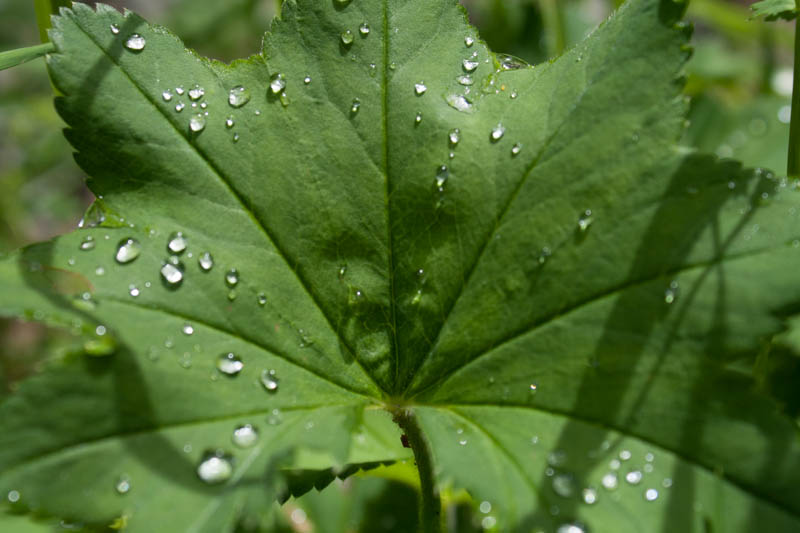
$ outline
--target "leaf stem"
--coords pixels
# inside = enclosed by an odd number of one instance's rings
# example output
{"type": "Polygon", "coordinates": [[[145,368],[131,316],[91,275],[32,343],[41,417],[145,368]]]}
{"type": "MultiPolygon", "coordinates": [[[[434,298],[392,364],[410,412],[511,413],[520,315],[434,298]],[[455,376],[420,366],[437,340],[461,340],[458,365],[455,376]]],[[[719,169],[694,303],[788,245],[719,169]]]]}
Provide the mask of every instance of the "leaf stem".
{"type": "Polygon", "coordinates": [[[794,68],[793,75],[793,86],[791,106],[790,128],[787,170],[788,177],[798,177],[800,174],[800,33],[797,28],[797,22],[795,22],[794,68]]]}
{"type": "Polygon", "coordinates": [[[51,15],[58,14],[59,9],[62,7],[68,7],[70,3],[68,0],[34,0],[37,23],[41,42],[44,43],[49,42],[48,31],[51,26],[51,15]]]}
{"type": "Polygon", "coordinates": [[[441,500],[435,484],[432,459],[429,446],[418,423],[413,410],[409,408],[398,408],[393,411],[393,418],[403,431],[414,454],[415,460],[420,481],[421,494],[420,505],[420,522],[418,530],[421,533],[441,533],[441,500]]]}
{"type": "Polygon", "coordinates": [[[566,32],[564,19],[562,11],[563,7],[558,0],[540,0],[540,6],[545,28],[547,33],[548,51],[548,55],[552,58],[559,56],[566,49],[566,32]]]}

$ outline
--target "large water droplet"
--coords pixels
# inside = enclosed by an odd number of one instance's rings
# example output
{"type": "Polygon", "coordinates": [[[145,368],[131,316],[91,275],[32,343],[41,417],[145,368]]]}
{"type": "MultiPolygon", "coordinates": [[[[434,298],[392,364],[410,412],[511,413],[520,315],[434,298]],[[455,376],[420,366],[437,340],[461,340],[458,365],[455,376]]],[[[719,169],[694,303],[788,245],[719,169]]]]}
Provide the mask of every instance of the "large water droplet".
{"type": "Polygon", "coordinates": [[[229,376],[237,376],[242,370],[244,365],[242,359],[231,352],[220,355],[217,359],[216,366],[219,372],[229,376]]]}
{"type": "Polygon", "coordinates": [[[249,424],[237,426],[233,431],[232,440],[235,445],[241,448],[250,448],[258,441],[258,432],[253,426],[249,424]]]}
{"type": "Polygon", "coordinates": [[[125,45],[126,48],[132,51],[138,52],[144,49],[146,44],[146,39],[137,33],[134,33],[126,40],[125,45]]]}
{"type": "Polygon", "coordinates": [[[415,93],[419,96],[424,95],[427,90],[427,86],[423,83],[425,82],[420,82],[415,84],[414,89],[415,89],[415,93]]]}
{"type": "Polygon", "coordinates": [[[472,104],[464,95],[451,94],[446,97],[446,101],[450,106],[459,111],[467,112],[472,110],[472,104]]]}
{"type": "Polygon", "coordinates": [[[271,76],[270,81],[270,90],[274,95],[278,95],[284,91],[286,87],[286,81],[281,73],[276,73],[271,76]]]}
{"type": "Polygon", "coordinates": [[[160,271],[163,280],[170,286],[177,286],[183,281],[184,275],[184,265],[177,259],[179,258],[172,256],[169,261],[164,263],[160,271]]]}
{"type": "Polygon", "coordinates": [[[95,248],[96,244],[95,239],[91,236],[87,236],[81,243],[79,246],[79,249],[85,251],[91,250],[95,248]]]}
{"type": "Polygon", "coordinates": [[[125,494],[129,492],[131,488],[130,480],[125,476],[121,476],[115,485],[115,489],[117,493],[121,494],[125,494]]]}
{"type": "Polygon", "coordinates": [[[205,93],[204,88],[196,84],[193,88],[189,90],[188,95],[189,93],[189,98],[193,101],[197,101],[203,97],[205,93]]]}
{"type": "Polygon", "coordinates": [[[221,450],[207,451],[204,455],[196,471],[199,478],[207,484],[218,484],[227,481],[233,475],[233,458],[221,450]]]}
{"type": "Polygon", "coordinates": [[[201,269],[206,272],[210,271],[213,267],[214,264],[212,255],[208,252],[205,252],[198,257],[198,263],[201,269]]]}
{"type": "Polygon", "coordinates": [[[179,254],[185,251],[189,242],[182,232],[173,232],[168,239],[167,248],[168,251],[174,254],[179,254]]]}
{"type": "Polygon", "coordinates": [[[206,117],[202,114],[194,114],[190,119],[189,125],[192,132],[197,133],[201,132],[205,128],[206,122],[206,117]]]}
{"type": "Polygon", "coordinates": [[[352,44],[354,40],[354,36],[351,30],[350,31],[349,29],[342,32],[340,38],[341,36],[341,41],[343,45],[348,46],[352,45],[352,44]]]}
{"type": "Polygon", "coordinates": [[[363,22],[359,27],[359,31],[361,35],[365,37],[369,35],[370,31],[370,28],[367,22],[363,22]]]}
{"type": "Polygon", "coordinates": [[[275,375],[275,370],[263,370],[260,376],[260,380],[263,386],[268,392],[273,393],[277,392],[279,384],[279,380],[275,375]]]}
{"type": "Polygon", "coordinates": [[[476,70],[479,65],[479,61],[474,61],[470,59],[464,59],[462,64],[465,71],[469,73],[471,73],[476,70]]]}
{"type": "Polygon", "coordinates": [[[115,258],[118,263],[125,264],[132,262],[141,254],[141,245],[136,239],[128,238],[119,242],[117,252],[115,258]]]}
{"type": "Polygon", "coordinates": [[[228,286],[232,288],[236,286],[239,281],[239,276],[237,268],[232,268],[225,274],[225,281],[228,286]]]}
{"type": "Polygon", "coordinates": [[[228,101],[230,106],[237,108],[241,107],[248,103],[251,97],[250,92],[243,86],[240,85],[230,89],[229,94],[228,101]]]}
{"type": "Polygon", "coordinates": [[[529,65],[523,60],[519,58],[506,54],[497,54],[496,58],[499,64],[500,70],[514,70],[524,68],[529,65]]]}
{"type": "Polygon", "coordinates": [[[493,128],[491,132],[490,137],[493,142],[496,142],[503,138],[505,131],[505,127],[501,124],[499,124],[493,128]]]}

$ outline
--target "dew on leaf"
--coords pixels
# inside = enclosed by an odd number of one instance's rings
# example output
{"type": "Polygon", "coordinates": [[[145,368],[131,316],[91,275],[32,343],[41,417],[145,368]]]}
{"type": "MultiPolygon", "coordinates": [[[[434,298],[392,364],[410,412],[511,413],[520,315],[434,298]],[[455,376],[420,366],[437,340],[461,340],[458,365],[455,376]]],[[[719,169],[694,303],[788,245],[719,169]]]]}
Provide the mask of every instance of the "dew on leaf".
{"type": "Polygon", "coordinates": [[[93,237],[91,236],[87,236],[81,243],[79,246],[80,250],[86,251],[94,249],[96,245],[96,243],[93,237]]]}
{"type": "Polygon", "coordinates": [[[448,137],[449,141],[452,146],[456,146],[459,143],[460,139],[460,131],[458,128],[454,128],[449,132],[448,137]]]}
{"type": "Polygon", "coordinates": [[[124,476],[119,478],[119,479],[115,485],[115,489],[117,493],[121,494],[126,494],[130,491],[131,487],[130,480],[124,476]]]}
{"type": "Polygon", "coordinates": [[[196,470],[198,477],[207,484],[217,484],[225,482],[232,476],[233,470],[232,457],[221,450],[214,451],[206,451],[196,470]]]}
{"type": "Polygon", "coordinates": [[[239,280],[239,276],[238,272],[236,268],[231,268],[225,275],[225,280],[226,284],[230,287],[234,287],[238,284],[239,280]]]}
{"type": "Polygon", "coordinates": [[[111,24],[110,26],[110,30],[112,34],[116,35],[119,34],[120,30],[119,26],[116,24],[111,24]]]}
{"type": "Polygon", "coordinates": [[[521,151],[522,146],[521,145],[520,143],[515,143],[511,149],[511,152],[513,156],[514,156],[518,155],[521,151]]]}
{"type": "Polygon", "coordinates": [[[235,108],[238,108],[243,106],[249,102],[251,97],[250,92],[243,86],[239,85],[230,89],[228,99],[229,105],[235,108]]]}
{"type": "Polygon", "coordinates": [[[501,124],[499,124],[493,128],[491,132],[490,137],[493,142],[496,142],[503,138],[505,131],[505,127],[501,124]]]}
{"type": "Polygon", "coordinates": [[[242,370],[244,365],[242,360],[238,356],[231,352],[221,354],[217,359],[216,366],[218,371],[228,376],[237,376],[242,370]]]}
{"type": "Polygon", "coordinates": [[[358,98],[354,98],[352,104],[351,103],[350,113],[355,116],[358,112],[360,108],[361,104],[360,100],[358,98]]]}
{"type": "Polygon", "coordinates": [[[474,81],[472,77],[469,75],[461,75],[456,78],[457,82],[462,85],[465,86],[469,86],[473,85],[474,81]]]}
{"type": "Polygon", "coordinates": [[[129,293],[131,297],[138,297],[140,294],[140,290],[134,285],[130,285],[129,288],[129,293]]]}
{"type": "Polygon", "coordinates": [[[228,300],[232,302],[237,298],[237,294],[235,290],[231,289],[228,293],[227,296],[228,300]]]}
{"type": "Polygon", "coordinates": [[[538,391],[538,384],[536,383],[531,383],[529,387],[531,392],[534,393],[538,391]]]}
{"type": "Polygon", "coordinates": [[[552,490],[558,495],[565,498],[569,498],[573,496],[575,492],[575,486],[573,475],[561,473],[554,476],[552,480],[552,490]]]}
{"type": "Polygon", "coordinates": [[[258,431],[250,424],[245,424],[236,427],[233,432],[232,440],[235,445],[241,448],[250,448],[258,441],[258,431]]]}
{"type": "Polygon", "coordinates": [[[282,415],[279,409],[275,408],[271,412],[267,419],[268,424],[275,426],[281,424],[283,420],[282,415]]]}
{"type": "Polygon", "coordinates": [[[638,485],[641,481],[643,476],[641,471],[637,470],[632,470],[625,475],[625,481],[632,485],[638,485]]]}
{"type": "Polygon", "coordinates": [[[184,276],[184,265],[177,259],[179,258],[173,256],[161,266],[160,272],[163,279],[169,286],[177,287],[183,280],[184,276]]]}
{"type": "Polygon", "coordinates": [[[427,90],[427,86],[423,82],[419,82],[414,85],[414,88],[416,95],[420,96],[424,94],[427,90]]]}
{"type": "Polygon", "coordinates": [[[120,240],[115,257],[116,261],[121,264],[126,264],[135,260],[141,254],[141,245],[136,239],[130,238],[120,240]]]}
{"type": "Polygon", "coordinates": [[[198,257],[198,265],[204,272],[208,272],[212,269],[214,264],[212,255],[208,252],[205,252],[198,257]]]}
{"type": "Polygon", "coordinates": [[[613,490],[617,488],[618,484],[618,478],[615,473],[609,472],[602,477],[601,483],[604,488],[608,490],[613,490]]]}
{"type": "Polygon", "coordinates": [[[180,254],[186,250],[188,243],[187,239],[182,232],[173,232],[168,239],[167,248],[168,251],[174,254],[180,254]]]}
{"type": "Polygon", "coordinates": [[[185,107],[185,103],[181,102],[180,101],[177,105],[176,103],[175,110],[177,112],[181,112],[185,107]]]}
{"type": "Polygon", "coordinates": [[[529,65],[523,60],[519,58],[506,54],[497,54],[496,58],[500,66],[500,70],[515,70],[523,68],[529,65]]]}
{"type": "Polygon", "coordinates": [[[587,533],[587,530],[581,525],[577,523],[567,523],[561,525],[557,528],[556,533],[587,533]]]}
{"type": "Polygon", "coordinates": [[[479,65],[479,61],[474,61],[470,59],[464,59],[462,63],[464,69],[467,73],[471,73],[475,71],[479,65]]]}
{"type": "Polygon", "coordinates": [[[286,81],[281,73],[276,73],[271,76],[269,86],[271,91],[274,95],[278,95],[284,91],[286,87],[286,81]]]}
{"type": "Polygon", "coordinates": [[[145,48],[146,42],[145,38],[137,33],[133,33],[125,42],[125,47],[130,50],[135,52],[139,52],[145,48]]]}
{"type": "Polygon", "coordinates": [[[669,488],[671,487],[673,483],[671,478],[665,478],[662,482],[662,486],[665,488],[669,488]]]}
{"type": "Polygon", "coordinates": [[[591,505],[597,502],[597,491],[592,488],[585,488],[582,492],[582,499],[586,504],[591,505]]]}
{"type": "Polygon", "coordinates": [[[464,446],[467,444],[467,439],[460,439],[459,441],[459,445],[464,446]]]}
{"type": "Polygon", "coordinates": [[[587,231],[593,222],[592,212],[591,209],[586,209],[580,216],[578,220],[578,230],[583,233],[587,231]]]}
{"type": "Polygon", "coordinates": [[[655,488],[650,488],[645,491],[645,499],[648,501],[655,501],[658,497],[658,490],[654,489],[655,488]]]}
{"type": "Polygon", "coordinates": [[[363,22],[359,27],[359,33],[364,37],[368,36],[370,33],[370,28],[367,22],[363,22]]]}
{"type": "Polygon", "coordinates": [[[226,127],[230,129],[231,128],[233,127],[235,123],[233,118],[234,117],[230,116],[226,119],[225,123],[226,127]]]}
{"type": "Polygon", "coordinates": [[[435,181],[435,186],[440,192],[443,191],[445,184],[449,177],[449,168],[445,165],[441,165],[437,170],[435,181]]]}
{"type": "Polygon", "coordinates": [[[304,84],[308,85],[309,84],[311,83],[312,79],[310,76],[305,76],[303,80],[304,84]]]}
{"type": "Polygon", "coordinates": [[[472,104],[464,95],[451,94],[446,97],[446,101],[450,106],[459,111],[467,112],[472,110],[472,104]]]}
{"type": "Polygon", "coordinates": [[[238,133],[235,133],[232,138],[233,143],[237,143],[239,141],[239,137],[240,138],[238,133]]]}
{"type": "Polygon", "coordinates": [[[621,450],[619,454],[619,458],[623,461],[626,461],[632,458],[632,453],[628,450],[621,450]]]}
{"type": "Polygon", "coordinates": [[[190,336],[194,334],[194,328],[191,324],[187,323],[185,323],[182,328],[182,333],[185,335],[190,336]]]}
{"type": "Polygon", "coordinates": [[[260,379],[261,383],[266,390],[271,393],[275,393],[278,389],[279,381],[275,374],[275,370],[264,370],[261,372],[260,379]]]}
{"type": "Polygon", "coordinates": [[[257,301],[260,306],[264,306],[267,302],[267,298],[265,294],[265,293],[262,292],[257,295],[257,301]]]}
{"type": "Polygon", "coordinates": [[[20,498],[20,492],[16,490],[10,490],[7,494],[7,500],[11,503],[15,503],[19,502],[20,498]]]}
{"type": "Polygon", "coordinates": [[[415,116],[415,124],[417,125],[421,123],[423,118],[422,113],[418,112],[415,116]]]}
{"type": "Polygon", "coordinates": [[[193,88],[188,91],[189,98],[193,101],[196,101],[202,98],[205,94],[204,88],[196,84],[193,88]]]}
{"type": "Polygon", "coordinates": [[[677,281],[673,280],[665,291],[664,294],[664,301],[668,304],[672,304],[676,300],[679,286],[677,281]]]}
{"type": "Polygon", "coordinates": [[[307,519],[307,515],[304,510],[300,508],[295,508],[297,509],[292,510],[290,517],[293,523],[299,525],[304,525],[307,519]]]}
{"type": "Polygon", "coordinates": [[[172,100],[173,96],[172,92],[169,90],[164,90],[162,93],[162,97],[165,102],[168,102],[172,100]]]}
{"type": "Polygon", "coordinates": [[[470,36],[466,36],[464,40],[467,47],[471,47],[474,43],[475,42],[474,38],[470,36]]]}
{"type": "Polygon", "coordinates": [[[551,257],[552,253],[551,249],[546,246],[541,249],[541,250],[539,254],[538,259],[539,264],[543,264],[551,257]]]}
{"type": "Polygon", "coordinates": [[[492,506],[490,502],[488,501],[482,501],[479,506],[480,513],[487,514],[491,512],[492,506]]]}
{"type": "Polygon", "coordinates": [[[342,44],[346,46],[350,46],[353,42],[354,40],[354,36],[351,30],[350,31],[349,29],[342,32],[340,37],[341,39],[342,44]]]}
{"type": "Polygon", "coordinates": [[[103,276],[105,273],[105,269],[103,268],[105,267],[99,266],[95,269],[95,274],[98,276],[103,276]]]}
{"type": "Polygon", "coordinates": [[[195,133],[201,132],[205,127],[206,123],[206,119],[204,115],[200,114],[194,114],[190,119],[189,126],[191,131],[195,133]]]}

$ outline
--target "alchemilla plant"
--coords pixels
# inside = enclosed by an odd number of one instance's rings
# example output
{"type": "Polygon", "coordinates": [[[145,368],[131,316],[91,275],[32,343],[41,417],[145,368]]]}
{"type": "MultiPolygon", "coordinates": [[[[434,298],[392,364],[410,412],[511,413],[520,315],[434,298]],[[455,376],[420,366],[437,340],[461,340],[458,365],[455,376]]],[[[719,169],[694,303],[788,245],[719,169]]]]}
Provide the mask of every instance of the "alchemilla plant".
{"type": "MultiPolygon", "coordinates": [[[[97,199],[75,232],[15,252],[0,260],[0,313],[72,330],[81,348],[54,358],[0,403],[0,490],[7,502],[1,520],[14,529],[24,514],[62,518],[79,529],[141,531],[275,531],[287,499],[381,465],[416,464],[421,492],[419,531],[447,531],[441,497],[465,493],[484,530],[503,532],[788,532],[800,530],[800,450],[797,388],[777,386],[785,376],[798,377],[797,343],[789,324],[800,303],[800,197],[796,176],[784,177],[679,147],[688,102],[681,95],[690,28],[681,21],[685,5],[675,0],[630,0],[580,44],[549,63],[532,66],[487,49],[455,0],[286,0],[258,55],[227,65],[197,56],[165,29],[102,5],[74,4],[53,19],[47,61],[66,135],[97,199]]],[[[762,2],[763,13],[774,16],[777,2],[762,2]]]]}

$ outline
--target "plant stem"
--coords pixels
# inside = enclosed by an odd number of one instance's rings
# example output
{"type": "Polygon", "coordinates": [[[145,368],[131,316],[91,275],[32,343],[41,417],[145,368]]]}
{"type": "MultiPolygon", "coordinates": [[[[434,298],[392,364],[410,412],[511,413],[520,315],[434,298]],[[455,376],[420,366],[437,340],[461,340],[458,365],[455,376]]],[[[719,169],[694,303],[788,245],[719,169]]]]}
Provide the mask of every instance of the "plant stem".
{"type": "Polygon", "coordinates": [[[566,49],[566,32],[562,10],[563,6],[559,2],[559,0],[540,0],[540,6],[545,28],[547,33],[548,51],[548,55],[552,58],[559,56],[566,49]]]}
{"type": "Polygon", "coordinates": [[[394,420],[403,431],[413,452],[420,480],[421,495],[420,508],[420,522],[418,530],[421,533],[441,533],[441,503],[439,494],[435,485],[432,460],[430,449],[426,441],[412,409],[408,408],[400,408],[393,411],[394,420]]]}
{"type": "Polygon", "coordinates": [[[790,130],[787,169],[788,176],[795,178],[800,176],[800,33],[797,28],[797,22],[795,22],[794,70],[793,73],[793,86],[791,107],[790,130]]]}
{"type": "Polygon", "coordinates": [[[71,3],[67,0],[34,0],[38,28],[41,42],[44,43],[49,42],[47,31],[51,26],[50,16],[57,13],[61,7],[68,7],[71,3]]]}

